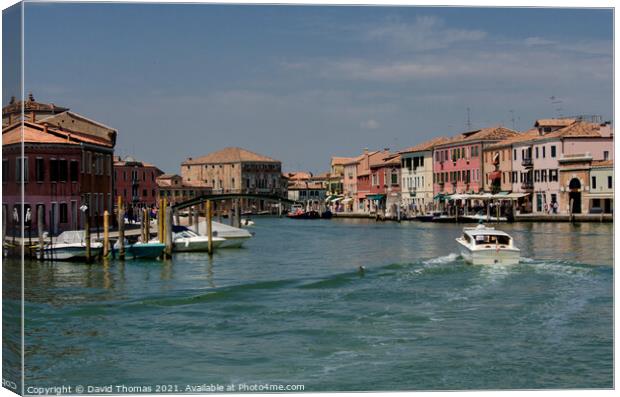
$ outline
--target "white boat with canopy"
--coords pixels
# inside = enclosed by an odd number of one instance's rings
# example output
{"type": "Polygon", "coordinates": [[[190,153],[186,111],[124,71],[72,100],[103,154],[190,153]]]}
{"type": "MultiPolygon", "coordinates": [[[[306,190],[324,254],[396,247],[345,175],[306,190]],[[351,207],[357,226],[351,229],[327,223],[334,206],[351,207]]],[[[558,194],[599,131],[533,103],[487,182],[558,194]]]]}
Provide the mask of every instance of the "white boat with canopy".
{"type": "Polygon", "coordinates": [[[505,232],[480,224],[476,227],[467,227],[463,229],[463,235],[455,240],[459,243],[461,255],[466,262],[477,265],[510,264],[517,264],[520,259],[520,250],[514,246],[513,238],[505,232]]]}

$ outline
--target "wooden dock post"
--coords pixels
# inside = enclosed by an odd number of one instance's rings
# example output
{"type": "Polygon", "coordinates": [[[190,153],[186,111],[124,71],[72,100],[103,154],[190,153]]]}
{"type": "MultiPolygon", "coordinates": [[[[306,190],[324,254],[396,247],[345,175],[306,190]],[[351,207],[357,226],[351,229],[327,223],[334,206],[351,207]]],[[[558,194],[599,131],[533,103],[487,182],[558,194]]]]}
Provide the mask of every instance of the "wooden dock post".
{"type": "Polygon", "coordinates": [[[85,234],[86,256],[86,262],[89,263],[91,262],[91,245],[90,224],[90,209],[86,209],[85,214],[85,234]]]}
{"type": "Polygon", "coordinates": [[[146,208],[145,209],[146,224],[145,233],[145,238],[146,236],[145,242],[148,242],[150,239],[150,226],[151,220],[150,211],[148,207],[146,208]]]}
{"type": "Polygon", "coordinates": [[[199,216],[200,212],[199,210],[199,206],[195,206],[193,209],[193,218],[194,218],[193,222],[194,226],[194,231],[197,233],[195,234],[200,234],[199,231],[199,216]]]}
{"type": "Polygon", "coordinates": [[[162,222],[162,206],[163,208],[162,201],[164,201],[160,198],[159,200],[158,198],[157,220],[157,238],[160,243],[163,241],[162,222]]]}
{"type": "Polygon", "coordinates": [[[122,200],[122,198],[119,194],[118,198],[118,202],[117,206],[118,210],[118,231],[119,253],[119,259],[124,261],[125,257],[125,237],[124,230],[125,226],[124,219],[124,210],[122,200]]]}
{"type": "Polygon", "coordinates": [[[104,243],[103,250],[103,257],[106,259],[109,253],[109,213],[106,209],[103,214],[103,245],[104,243]]]}
{"type": "Polygon", "coordinates": [[[234,226],[238,228],[242,227],[241,226],[241,222],[240,213],[241,215],[240,206],[240,201],[241,200],[237,199],[235,201],[235,214],[234,219],[235,223],[234,226]]]}
{"type": "Polygon", "coordinates": [[[213,213],[212,208],[212,204],[210,200],[209,199],[206,203],[206,221],[207,225],[208,247],[208,251],[209,255],[213,255],[213,238],[212,221],[213,213]]]}
{"type": "Polygon", "coordinates": [[[174,210],[174,224],[178,225],[182,224],[180,222],[180,215],[178,210],[174,210]]]}
{"type": "Polygon", "coordinates": [[[171,257],[173,245],[172,236],[173,211],[171,207],[166,207],[165,219],[165,245],[166,243],[165,251],[165,255],[167,258],[171,257]]]}
{"type": "Polygon", "coordinates": [[[194,207],[190,206],[189,208],[188,206],[188,226],[193,226],[194,216],[193,218],[194,207]]]}
{"type": "Polygon", "coordinates": [[[278,216],[281,217],[282,217],[282,201],[280,200],[278,200],[278,216]]]}
{"type": "MultiPolygon", "coordinates": [[[[39,259],[44,261],[44,239],[43,235],[44,231],[44,216],[45,216],[42,205],[37,205],[37,226],[39,246],[39,259]]],[[[4,238],[3,241],[4,243],[4,238]]]]}

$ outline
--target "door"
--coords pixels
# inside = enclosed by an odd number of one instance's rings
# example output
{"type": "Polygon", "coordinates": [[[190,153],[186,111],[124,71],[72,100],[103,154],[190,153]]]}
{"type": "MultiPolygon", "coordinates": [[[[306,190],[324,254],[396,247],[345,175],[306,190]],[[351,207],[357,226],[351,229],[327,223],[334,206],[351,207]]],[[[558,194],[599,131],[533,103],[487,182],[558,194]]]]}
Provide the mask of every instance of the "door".
{"type": "Polygon", "coordinates": [[[76,230],[78,229],[77,224],[78,215],[77,202],[75,201],[71,201],[71,222],[70,224],[71,230],[76,230]]]}

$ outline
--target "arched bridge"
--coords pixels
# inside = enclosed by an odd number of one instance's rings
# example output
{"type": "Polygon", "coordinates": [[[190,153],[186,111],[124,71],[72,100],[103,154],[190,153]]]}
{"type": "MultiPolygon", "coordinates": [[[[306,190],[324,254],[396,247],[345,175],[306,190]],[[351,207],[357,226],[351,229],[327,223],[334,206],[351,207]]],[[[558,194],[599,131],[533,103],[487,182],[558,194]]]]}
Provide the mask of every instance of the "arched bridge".
{"type": "Polygon", "coordinates": [[[226,193],[222,194],[211,194],[198,196],[188,200],[171,205],[171,209],[177,210],[197,205],[209,201],[215,201],[233,199],[240,199],[244,198],[249,199],[254,199],[278,202],[289,204],[295,204],[300,202],[292,200],[275,195],[244,193],[226,193]]]}

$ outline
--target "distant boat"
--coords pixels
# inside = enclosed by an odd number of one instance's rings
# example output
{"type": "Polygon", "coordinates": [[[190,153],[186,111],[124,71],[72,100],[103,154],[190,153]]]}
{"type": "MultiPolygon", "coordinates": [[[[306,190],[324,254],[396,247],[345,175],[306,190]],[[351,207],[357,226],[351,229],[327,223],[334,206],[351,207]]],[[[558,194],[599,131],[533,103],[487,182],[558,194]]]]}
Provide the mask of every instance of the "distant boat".
{"type": "Polygon", "coordinates": [[[302,208],[304,207],[300,204],[294,204],[291,209],[292,210],[287,213],[287,217],[294,219],[317,219],[321,218],[321,214],[317,211],[312,210],[306,211],[302,208]]]}
{"type": "MultiPolygon", "coordinates": [[[[52,242],[44,245],[43,254],[43,259],[48,259],[64,261],[79,260],[86,260],[86,247],[85,234],[84,230],[75,230],[73,231],[66,231],[54,238],[52,238],[52,242]]],[[[90,254],[91,258],[99,255],[102,251],[103,247],[102,243],[91,240],[90,247],[90,254]]],[[[40,260],[40,251],[37,249],[37,254],[40,260]]]]}
{"type": "Polygon", "coordinates": [[[333,215],[333,214],[329,209],[321,213],[321,218],[324,219],[331,219],[333,215]]]}
{"type": "Polygon", "coordinates": [[[506,233],[484,225],[480,224],[476,227],[464,227],[462,236],[456,239],[460,249],[462,256],[466,262],[478,265],[507,264],[517,264],[520,259],[520,250],[514,246],[514,242],[512,237],[506,233]]]}
{"type": "Polygon", "coordinates": [[[485,211],[479,211],[479,212],[473,215],[465,215],[461,217],[467,219],[474,221],[499,222],[507,222],[509,218],[505,217],[501,217],[501,215],[499,218],[491,215],[487,217],[486,213],[483,212],[485,211]]]}
{"type": "MultiPolygon", "coordinates": [[[[125,259],[153,259],[159,257],[162,253],[165,247],[165,244],[152,240],[146,243],[141,242],[129,243],[125,238],[125,259]]],[[[120,244],[118,239],[114,245],[114,251],[120,250],[120,244]]]]}

